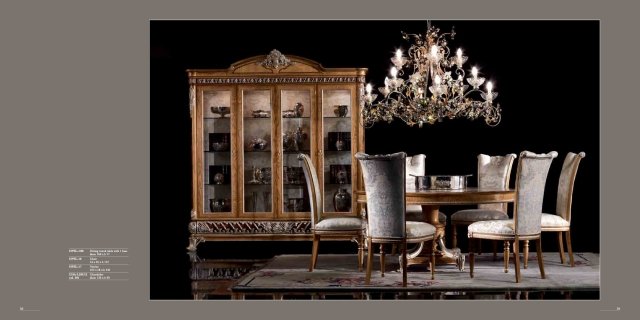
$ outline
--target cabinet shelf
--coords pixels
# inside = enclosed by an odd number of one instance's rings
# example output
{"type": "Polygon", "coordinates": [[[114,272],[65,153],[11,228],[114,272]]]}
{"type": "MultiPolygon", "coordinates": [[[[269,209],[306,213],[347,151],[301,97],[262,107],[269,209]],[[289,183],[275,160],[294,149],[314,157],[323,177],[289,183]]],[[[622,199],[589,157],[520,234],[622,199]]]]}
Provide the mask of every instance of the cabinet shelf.
{"type": "Polygon", "coordinates": [[[302,153],[309,154],[310,152],[310,150],[301,150],[297,151],[283,151],[284,154],[297,154],[302,153]]]}

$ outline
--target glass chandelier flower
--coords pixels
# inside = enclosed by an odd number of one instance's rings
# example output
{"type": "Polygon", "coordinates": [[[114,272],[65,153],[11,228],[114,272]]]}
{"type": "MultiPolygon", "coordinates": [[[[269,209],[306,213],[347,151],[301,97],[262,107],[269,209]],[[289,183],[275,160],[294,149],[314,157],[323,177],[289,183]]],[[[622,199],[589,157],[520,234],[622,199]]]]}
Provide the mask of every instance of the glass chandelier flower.
{"type": "Polygon", "coordinates": [[[494,101],[499,94],[493,90],[493,84],[478,75],[478,68],[471,67],[471,76],[467,77],[463,67],[468,58],[464,56],[461,49],[457,49],[455,56],[450,57],[450,50],[447,44],[447,38],[453,41],[455,34],[453,27],[450,33],[440,33],[440,29],[433,27],[427,21],[427,31],[424,35],[402,33],[404,40],[414,40],[405,56],[400,48],[391,59],[393,66],[390,71],[390,77],[385,78],[384,87],[377,88],[381,94],[381,100],[375,101],[379,95],[372,93],[372,85],[367,84],[363,98],[365,104],[362,109],[363,125],[368,128],[378,121],[390,122],[395,118],[399,118],[409,126],[431,124],[444,119],[465,118],[472,120],[483,118],[488,126],[495,126],[501,121],[501,111],[499,103],[494,107],[494,101]],[[485,92],[480,88],[484,84],[485,92]]]}

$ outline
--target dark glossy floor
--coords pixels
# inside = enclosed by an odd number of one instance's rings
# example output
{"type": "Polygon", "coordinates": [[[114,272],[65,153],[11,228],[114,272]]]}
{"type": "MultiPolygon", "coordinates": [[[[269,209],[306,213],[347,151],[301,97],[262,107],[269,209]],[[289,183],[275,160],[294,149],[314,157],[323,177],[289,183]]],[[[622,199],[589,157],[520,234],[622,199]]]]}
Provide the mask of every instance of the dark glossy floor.
{"type": "MultiPolygon", "coordinates": [[[[236,281],[246,274],[256,270],[263,266],[274,256],[278,254],[286,254],[307,253],[309,243],[295,243],[269,242],[251,243],[247,242],[239,244],[226,243],[209,243],[201,244],[197,253],[189,254],[185,249],[183,258],[189,267],[179,277],[189,282],[190,293],[189,297],[182,295],[176,299],[212,300],[230,300],[235,298],[230,289],[236,281]]],[[[515,291],[499,292],[482,290],[484,291],[468,291],[400,292],[356,292],[352,293],[338,292],[285,292],[273,294],[269,293],[259,293],[243,295],[242,299],[249,300],[568,300],[598,300],[601,292],[592,290],[564,291],[545,290],[529,291],[515,291]]],[[[327,243],[320,253],[353,253],[352,245],[341,243],[327,243]]]]}

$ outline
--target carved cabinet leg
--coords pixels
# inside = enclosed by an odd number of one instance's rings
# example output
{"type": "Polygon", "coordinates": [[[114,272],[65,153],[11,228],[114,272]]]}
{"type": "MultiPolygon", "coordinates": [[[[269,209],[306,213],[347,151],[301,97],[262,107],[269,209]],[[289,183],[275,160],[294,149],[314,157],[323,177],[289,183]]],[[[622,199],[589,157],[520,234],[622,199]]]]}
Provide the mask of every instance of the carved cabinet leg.
{"type": "Polygon", "coordinates": [[[200,243],[205,242],[205,239],[202,237],[191,236],[189,239],[189,245],[187,248],[188,251],[196,251],[197,249],[197,247],[200,243]]]}

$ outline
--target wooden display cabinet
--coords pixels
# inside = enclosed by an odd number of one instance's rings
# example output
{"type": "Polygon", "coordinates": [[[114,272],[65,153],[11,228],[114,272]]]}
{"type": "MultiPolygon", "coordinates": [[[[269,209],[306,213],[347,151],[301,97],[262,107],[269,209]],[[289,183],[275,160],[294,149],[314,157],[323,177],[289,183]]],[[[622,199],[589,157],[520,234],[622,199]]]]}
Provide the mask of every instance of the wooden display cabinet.
{"type": "Polygon", "coordinates": [[[195,251],[200,242],[208,240],[311,240],[309,196],[298,153],[307,153],[319,171],[324,212],[328,215],[355,216],[359,213],[353,192],[363,187],[354,153],[364,150],[364,133],[360,117],[361,100],[366,72],[365,68],[323,68],[319,63],[296,56],[285,56],[274,49],[269,55],[249,58],[233,64],[227,70],[187,70],[189,76],[192,129],[193,184],[192,188],[193,208],[191,213],[189,250],[195,251]]]}

